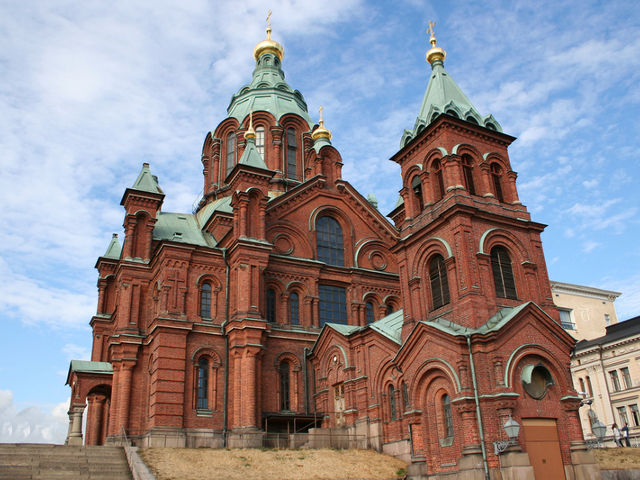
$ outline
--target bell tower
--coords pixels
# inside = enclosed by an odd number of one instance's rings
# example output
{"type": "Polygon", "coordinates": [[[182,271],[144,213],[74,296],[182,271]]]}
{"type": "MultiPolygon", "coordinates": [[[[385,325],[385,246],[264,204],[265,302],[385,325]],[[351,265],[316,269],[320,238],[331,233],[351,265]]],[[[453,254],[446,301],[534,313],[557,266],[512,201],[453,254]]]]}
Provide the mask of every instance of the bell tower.
{"type": "Polygon", "coordinates": [[[503,307],[514,307],[528,301],[536,303],[555,319],[558,315],[552,301],[540,236],[545,226],[532,221],[526,207],[519,201],[516,185],[517,174],[512,170],[507,147],[516,139],[504,133],[500,125],[492,115],[482,116],[443,67],[446,53],[438,44],[432,27],[436,24],[430,22],[428,30],[431,46],[425,57],[432,70],[415,126],[402,135],[400,150],[390,159],[401,166],[402,186],[397,205],[390,215],[400,232],[401,241],[395,246],[400,272],[401,285],[405,302],[403,338],[411,331],[416,322],[441,319],[468,328],[477,328],[485,323],[503,307]]]}

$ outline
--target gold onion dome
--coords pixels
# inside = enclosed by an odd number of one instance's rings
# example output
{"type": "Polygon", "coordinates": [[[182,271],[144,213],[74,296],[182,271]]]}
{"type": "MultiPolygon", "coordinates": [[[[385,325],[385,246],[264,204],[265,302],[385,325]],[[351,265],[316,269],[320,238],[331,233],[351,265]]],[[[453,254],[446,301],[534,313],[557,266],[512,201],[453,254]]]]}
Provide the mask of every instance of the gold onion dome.
{"type": "Polygon", "coordinates": [[[320,107],[320,113],[319,126],[313,131],[311,135],[313,140],[315,141],[321,138],[326,138],[327,140],[331,140],[332,136],[330,131],[324,127],[324,121],[322,115],[323,107],[320,107]]]}
{"type": "Polygon", "coordinates": [[[437,41],[433,31],[433,27],[435,26],[435,22],[429,21],[429,27],[426,33],[430,33],[430,37],[429,41],[433,47],[426,53],[426,60],[432,65],[437,61],[442,64],[446,56],[446,52],[441,48],[436,46],[437,41]]]}
{"type": "Polygon", "coordinates": [[[254,49],[254,57],[256,61],[265,53],[271,53],[275,55],[282,61],[284,54],[284,50],[283,46],[279,43],[271,39],[271,30],[272,32],[270,21],[271,12],[270,10],[267,19],[267,26],[266,30],[267,38],[261,42],[256,45],[254,49]]]}

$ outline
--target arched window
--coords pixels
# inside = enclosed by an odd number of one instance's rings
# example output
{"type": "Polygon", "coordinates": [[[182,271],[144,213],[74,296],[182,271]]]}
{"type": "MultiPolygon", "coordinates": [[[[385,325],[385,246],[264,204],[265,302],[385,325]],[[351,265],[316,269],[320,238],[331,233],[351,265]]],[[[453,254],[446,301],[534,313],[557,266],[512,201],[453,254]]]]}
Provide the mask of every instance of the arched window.
{"type": "Polygon", "coordinates": [[[264,160],[265,156],[265,131],[264,127],[260,126],[255,129],[256,136],[255,143],[257,149],[263,160],[264,160]]]}
{"type": "Polygon", "coordinates": [[[497,296],[503,298],[517,299],[517,295],[511,261],[507,250],[501,246],[496,246],[491,251],[491,260],[495,286],[497,296]]]}
{"type": "Polygon", "coordinates": [[[236,136],[234,132],[228,133],[226,145],[227,146],[226,153],[226,174],[228,175],[234,167],[235,163],[236,141],[236,136]]]}
{"type": "Polygon", "coordinates": [[[434,178],[433,183],[433,187],[435,199],[437,201],[441,200],[444,196],[445,192],[444,185],[443,174],[441,162],[439,160],[435,160],[432,164],[432,171],[434,178]]]}
{"type": "Polygon", "coordinates": [[[334,218],[327,216],[318,218],[316,226],[317,250],[318,260],[331,265],[344,266],[344,251],[342,230],[339,224],[334,218]]]}
{"type": "Polygon", "coordinates": [[[287,178],[298,180],[297,169],[297,144],[296,133],[294,128],[288,128],[286,135],[287,146],[286,151],[286,157],[287,169],[286,174],[287,178]]]}
{"type": "Polygon", "coordinates": [[[408,387],[406,383],[407,382],[402,382],[402,390],[403,402],[405,411],[409,410],[410,406],[410,401],[408,387]]]}
{"type": "Polygon", "coordinates": [[[206,282],[201,285],[200,294],[200,316],[203,318],[211,318],[211,285],[206,282]]]}
{"type": "Polygon", "coordinates": [[[453,426],[452,413],[449,394],[442,395],[442,406],[443,422],[445,438],[449,438],[453,437],[454,433],[453,426]]]}
{"type": "Polygon", "coordinates": [[[504,202],[504,199],[501,184],[502,168],[496,163],[492,163],[490,168],[491,172],[492,183],[493,185],[495,198],[500,202],[504,202]]]}
{"type": "Polygon", "coordinates": [[[390,414],[391,420],[396,420],[397,418],[397,410],[395,394],[395,390],[393,386],[394,385],[389,385],[388,391],[389,397],[390,414]]]}
{"type": "Polygon", "coordinates": [[[472,158],[468,155],[464,155],[462,158],[462,165],[466,190],[472,195],[476,194],[473,176],[473,162],[472,158]]]}
{"type": "Polygon", "coordinates": [[[292,292],[289,296],[289,309],[290,325],[299,325],[299,297],[296,292],[292,292]]]}
{"type": "Polygon", "coordinates": [[[386,315],[389,315],[395,311],[394,308],[394,306],[390,303],[389,302],[386,306],[386,315]]]}
{"type": "Polygon", "coordinates": [[[415,175],[413,178],[411,183],[411,187],[414,194],[414,197],[416,201],[416,205],[418,209],[417,214],[421,212],[424,208],[424,203],[423,199],[422,186],[419,176],[415,175]]]}
{"type": "Polygon", "coordinates": [[[280,410],[290,410],[290,366],[288,362],[284,361],[280,365],[279,369],[280,381],[280,410]]]}
{"type": "Polygon", "coordinates": [[[275,291],[272,289],[268,289],[266,293],[266,320],[269,322],[275,322],[275,315],[276,307],[275,303],[276,297],[275,291]]]}
{"type": "Polygon", "coordinates": [[[447,275],[444,259],[441,255],[435,255],[429,263],[429,270],[433,307],[434,310],[450,302],[450,298],[447,275]]]}
{"type": "Polygon", "coordinates": [[[582,392],[586,394],[587,392],[585,388],[585,384],[583,379],[581,378],[579,378],[579,384],[580,392],[582,392]]]}
{"type": "Polygon", "coordinates": [[[209,365],[208,359],[203,357],[199,360],[197,370],[197,409],[208,409],[209,365]]]}
{"type": "Polygon", "coordinates": [[[366,323],[369,324],[373,323],[375,321],[374,314],[374,307],[372,303],[373,302],[367,301],[365,307],[366,319],[366,323]]]}

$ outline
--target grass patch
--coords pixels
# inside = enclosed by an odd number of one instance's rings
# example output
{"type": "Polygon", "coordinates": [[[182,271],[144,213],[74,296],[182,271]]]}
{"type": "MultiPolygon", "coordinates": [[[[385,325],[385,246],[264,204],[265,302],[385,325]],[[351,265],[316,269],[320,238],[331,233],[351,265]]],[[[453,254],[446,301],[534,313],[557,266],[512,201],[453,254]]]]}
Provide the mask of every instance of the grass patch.
{"type": "Polygon", "coordinates": [[[308,450],[214,449],[158,448],[139,449],[140,455],[155,475],[157,480],[208,480],[212,478],[222,478],[230,480],[259,480],[356,479],[377,480],[403,477],[407,464],[401,460],[369,450],[334,450],[330,449],[308,450]]]}

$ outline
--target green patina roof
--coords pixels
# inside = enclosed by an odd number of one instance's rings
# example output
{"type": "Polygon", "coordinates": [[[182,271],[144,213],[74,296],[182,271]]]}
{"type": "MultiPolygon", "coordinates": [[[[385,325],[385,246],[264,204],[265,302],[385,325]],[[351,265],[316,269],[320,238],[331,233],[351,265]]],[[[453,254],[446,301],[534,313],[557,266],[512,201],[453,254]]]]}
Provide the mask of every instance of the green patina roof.
{"type": "Polygon", "coordinates": [[[111,240],[109,245],[104,255],[103,256],[104,258],[115,259],[117,260],[120,259],[122,247],[118,239],[117,234],[114,233],[111,240]]]}
{"type": "Polygon", "coordinates": [[[369,325],[369,328],[378,332],[399,344],[401,344],[401,335],[403,320],[403,310],[398,310],[375,322],[369,325]]]}
{"type": "Polygon", "coordinates": [[[405,130],[401,143],[401,148],[405,145],[436,118],[442,113],[446,113],[479,125],[502,132],[501,127],[491,114],[483,118],[477,110],[448,73],[445,69],[442,61],[436,59],[431,65],[432,71],[418,117],[412,130],[405,130]]]}
{"type": "Polygon", "coordinates": [[[233,209],[231,206],[232,196],[226,196],[218,199],[212,202],[207,204],[197,212],[196,216],[199,224],[201,227],[205,225],[211,217],[216,211],[224,213],[233,214],[233,209]]]}
{"type": "Polygon", "coordinates": [[[308,113],[306,103],[302,95],[298,90],[294,90],[286,83],[280,60],[274,53],[263,53],[257,60],[251,83],[241,88],[239,92],[234,95],[227,110],[229,117],[234,117],[241,123],[251,112],[266,111],[275,116],[277,122],[283,116],[290,113],[296,114],[305,119],[311,128],[314,124],[308,113]]]}
{"type": "Polygon", "coordinates": [[[157,221],[154,227],[153,234],[153,239],[158,241],[165,240],[192,245],[211,247],[216,246],[216,240],[207,232],[203,232],[198,223],[196,215],[188,214],[158,212],[157,221]]]}
{"type": "Polygon", "coordinates": [[[339,333],[343,335],[348,336],[356,332],[364,329],[364,327],[350,325],[333,323],[326,323],[325,325],[335,330],[339,333]]]}
{"type": "Polygon", "coordinates": [[[136,180],[131,188],[135,190],[153,193],[163,194],[162,190],[159,186],[157,176],[151,174],[150,169],[148,163],[144,163],[141,171],[136,180]]]}
{"type": "Polygon", "coordinates": [[[244,152],[238,163],[250,166],[267,170],[268,169],[262,157],[258,151],[253,138],[248,138],[244,152]]]}
{"type": "Polygon", "coordinates": [[[111,374],[113,373],[113,368],[111,362],[100,362],[90,361],[76,360],[72,360],[70,364],[70,372],[94,373],[111,374]]]}

